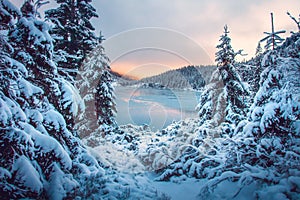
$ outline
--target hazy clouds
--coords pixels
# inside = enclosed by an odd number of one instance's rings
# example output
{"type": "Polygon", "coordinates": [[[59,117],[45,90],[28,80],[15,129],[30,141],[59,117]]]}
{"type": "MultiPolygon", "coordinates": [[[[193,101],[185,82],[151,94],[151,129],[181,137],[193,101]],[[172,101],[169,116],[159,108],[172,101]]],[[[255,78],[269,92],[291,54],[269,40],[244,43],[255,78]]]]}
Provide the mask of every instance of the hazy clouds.
{"type": "MultiPolygon", "coordinates": [[[[248,54],[247,58],[252,57],[259,40],[264,37],[263,32],[271,30],[270,19],[270,12],[274,12],[275,26],[276,30],[286,29],[288,35],[291,30],[298,30],[293,21],[286,15],[287,11],[291,12],[297,18],[300,12],[300,0],[235,0],[94,0],[93,3],[100,17],[92,21],[96,29],[97,34],[101,31],[106,39],[105,46],[107,54],[114,61],[113,66],[124,72],[127,66],[137,67],[137,65],[149,65],[151,58],[149,51],[142,55],[141,52],[135,55],[133,51],[134,45],[138,43],[140,48],[142,48],[141,40],[146,40],[150,38],[147,45],[149,46],[149,42],[162,43],[165,48],[168,43],[166,51],[161,54],[161,64],[165,66],[168,61],[170,66],[178,67],[175,63],[176,59],[170,55],[166,57],[166,52],[176,49],[176,53],[181,54],[184,52],[182,56],[196,57],[199,52],[190,46],[198,45],[200,50],[199,59],[193,59],[192,64],[209,64],[214,62],[215,47],[218,43],[219,37],[223,31],[223,27],[226,23],[229,28],[232,45],[235,50],[244,49],[248,54]],[[161,29],[170,31],[174,30],[174,34],[168,35],[166,31],[160,37],[156,35],[159,31],[154,34],[143,31],[132,34],[134,31],[155,26],[156,30],[161,29]],[[127,55],[115,55],[121,52],[124,53],[124,49],[128,50],[127,55]],[[130,37],[124,38],[129,33],[130,37]],[[180,45],[181,51],[177,50],[180,45]],[[209,61],[206,59],[208,53],[209,61]],[[178,38],[174,38],[177,33],[178,38]],[[190,38],[186,40],[183,38],[190,38]]],[[[22,0],[14,0],[18,5],[22,0]]],[[[160,57],[156,54],[154,57],[160,57]]],[[[152,62],[156,62],[156,58],[152,62]]]]}
{"type": "MultiPolygon", "coordinates": [[[[300,0],[253,0],[249,1],[237,0],[188,0],[184,1],[180,0],[125,0],[100,0],[93,3],[98,10],[100,17],[95,24],[101,30],[108,41],[113,38],[116,34],[122,34],[122,32],[137,28],[152,27],[163,28],[173,30],[189,37],[207,53],[213,63],[214,59],[215,47],[218,43],[219,36],[221,35],[225,24],[229,25],[230,34],[232,41],[232,45],[235,50],[244,49],[248,54],[247,58],[252,57],[259,40],[264,37],[263,32],[271,30],[270,19],[270,12],[274,12],[275,26],[276,30],[284,29],[288,32],[298,29],[285,13],[289,10],[296,18],[300,12],[300,0]]],[[[132,57],[126,61],[126,67],[132,60],[132,67],[137,66],[132,57]]],[[[118,68],[123,68],[120,61],[116,67],[113,62],[113,67],[118,68]]],[[[173,40],[173,44],[175,45],[184,41],[173,40]]],[[[199,59],[199,63],[192,64],[209,64],[199,59]]],[[[140,55],[135,58],[140,61],[144,56],[140,55]]],[[[106,47],[108,54],[110,55],[111,47],[106,47]]],[[[182,51],[190,52],[187,46],[182,51]]],[[[162,34],[162,40],[169,40],[162,34]]],[[[126,44],[123,44],[120,48],[127,48],[126,44]]],[[[149,62],[145,60],[142,64],[146,65],[149,62]]],[[[139,36],[147,40],[147,36],[139,36]]],[[[130,43],[136,40],[131,38],[130,43]]],[[[123,60],[125,69],[125,57],[123,60]]],[[[113,48],[119,48],[115,45],[113,48]]],[[[173,63],[171,59],[169,64],[173,63]]],[[[198,57],[201,58],[201,53],[198,57]]],[[[162,61],[164,57],[162,54],[162,61]]]]}

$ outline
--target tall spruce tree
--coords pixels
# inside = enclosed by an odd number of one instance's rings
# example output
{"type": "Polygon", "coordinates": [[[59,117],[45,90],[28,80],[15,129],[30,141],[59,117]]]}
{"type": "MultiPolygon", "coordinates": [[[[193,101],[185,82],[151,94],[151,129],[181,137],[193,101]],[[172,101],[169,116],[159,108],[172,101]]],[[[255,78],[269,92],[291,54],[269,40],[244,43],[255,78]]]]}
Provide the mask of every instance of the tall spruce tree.
{"type": "Polygon", "coordinates": [[[115,97],[113,92],[114,90],[111,84],[112,80],[110,72],[108,70],[104,70],[102,74],[99,81],[98,85],[96,89],[95,99],[96,103],[96,110],[98,119],[98,123],[103,126],[107,126],[107,127],[111,126],[116,127],[116,122],[114,116],[117,111],[116,108],[115,97]]]}
{"type": "Polygon", "coordinates": [[[216,46],[218,50],[216,53],[217,70],[212,77],[211,82],[204,88],[205,92],[200,96],[199,103],[197,107],[199,111],[199,115],[201,119],[201,124],[203,124],[206,120],[210,120],[210,122],[214,127],[218,126],[223,122],[235,125],[246,116],[246,101],[248,93],[237,71],[234,66],[235,64],[235,56],[240,54],[241,50],[236,53],[233,49],[231,45],[231,40],[228,35],[229,33],[227,25],[224,28],[224,34],[219,38],[220,44],[216,46]]]}
{"type": "Polygon", "coordinates": [[[114,117],[116,110],[116,105],[114,101],[114,96],[111,76],[110,72],[109,61],[105,54],[102,45],[99,45],[96,49],[87,56],[83,65],[80,69],[80,72],[76,80],[76,84],[84,101],[85,105],[85,111],[77,119],[76,127],[78,128],[80,136],[87,138],[89,137],[94,138],[99,138],[104,136],[117,127],[114,117]],[[96,135],[96,137],[92,137],[96,135]]]}
{"type": "Polygon", "coordinates": [[[224,28],[224,34],[220,38],[220,43],[217,47],[218,51],[216,54],[216,61],[218,65],[218,69],[221,75],[222,80],[224,85],[224,93],[226,100],[226,113],[225,122],[232,124],[236,124],[244,118],[246,117],[246,97],[248,93],[241,79],[234,66],[234,59],[237,54],[231,46],[231,40],[228,35],[229,31],[227,25],[224,28]]]}
{"type": "Polygon", "coordinates": [[[55,0],[59,5],[59,7],[55,9],[51,9],[46,12],[45,17],[52,22],[54,26],[50,32],[51,35],[54,39],[54,60],[58,65],[58,72],[62,75],[73,81],[78,73],[78,70],[82,63],[88,53],[97,46],[99,40],[96,36],[93,31],[95,30],[90,21],[94,17],[98,17],[95,8],[91,4],[92,0],[55,0]]]}
{"type": "Polygon", "coordinates": [[[173,176],[177,176],[182,174],[199,178],[212,178],[219,175],[221,173],[225,166],[234,167],[234,162],[228,161],[227,163],[226,152],[226,147],[230,142],[230,138],[234,133],[237,124],[242,120],[246,118],[247,106],[244,96],[248,95],[248,94],[242,81],[234,66],[235,62],[234,59],[237,54],[231,46],[231,38],[228,36],[229,32],[226,25],[224,28],[224,34],[219,38],[220,44],[216,47],[219,49],[216,54],[217,69],[212,76],[209,84],[205,86],[204,90],[201,94],[197,108],[199,110],[200,124],[198,136],[192,140],[191,145],[183,151],[181,157],[168,167],[169,168],[160,177],[161,180],[168,180],[173,176]],[[200,147],[207,146],[203,149],[200,147]]]}

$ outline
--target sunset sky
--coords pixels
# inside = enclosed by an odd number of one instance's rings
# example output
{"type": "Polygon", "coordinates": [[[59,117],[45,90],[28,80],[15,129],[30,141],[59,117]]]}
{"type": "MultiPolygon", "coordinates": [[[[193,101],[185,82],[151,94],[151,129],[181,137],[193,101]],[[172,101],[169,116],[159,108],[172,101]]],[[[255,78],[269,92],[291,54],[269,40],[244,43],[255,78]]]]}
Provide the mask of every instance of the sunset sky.
{"type": "MultiPolygon", "coordinates": [[[[110,59],[112,69],[127,75],[142,77],[148,76],[172,69],[191,64],[198,65],[214,64],[214,56],[220,35],[222,34],[224,25],[227,24],[229,28],[232,45],[235,50],[243,49],[249,55],[238,60],[251,58],[254,54],[258,41],[264,37],[263,32],[270,32],[271,28],[270,17],[270,12],[274,13],[275,30],[286,30],[288,33],[281,35],[284,37],[288,36],[291,31],[296,31],[298,26],[286,15],[287,10],[298,19],[300,11],[300,0],[294,0],[188,0],[94,0],[93,4],[97,11],[100,17],[92,21],[98,34],[100,30],[106,39],[103,44],[110,59]]],[[[14,0],[16,5],[20,4],[21,0],[14,0]]],[[[48,5],[44,9],[52,6],[48,5]]]]}

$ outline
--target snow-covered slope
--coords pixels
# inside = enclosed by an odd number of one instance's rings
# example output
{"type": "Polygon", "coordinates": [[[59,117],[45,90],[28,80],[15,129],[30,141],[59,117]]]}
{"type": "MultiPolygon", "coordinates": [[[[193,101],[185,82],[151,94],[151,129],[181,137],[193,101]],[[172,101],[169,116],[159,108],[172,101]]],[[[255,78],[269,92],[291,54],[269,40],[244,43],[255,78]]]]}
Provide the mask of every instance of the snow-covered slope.
{"type": "Polygon", "coordinates": [[[175,70],[171,70],[155,76],[144,78],[138,81],[134,80],[123,80],[119,81],[119,84],[124,85],[136,86],[143,87],[162,88],[177,89],[183,89],[198,90],[202,89],[209,80],[213,71],[216,69],[216,66],[186,66],[175,70]]]}

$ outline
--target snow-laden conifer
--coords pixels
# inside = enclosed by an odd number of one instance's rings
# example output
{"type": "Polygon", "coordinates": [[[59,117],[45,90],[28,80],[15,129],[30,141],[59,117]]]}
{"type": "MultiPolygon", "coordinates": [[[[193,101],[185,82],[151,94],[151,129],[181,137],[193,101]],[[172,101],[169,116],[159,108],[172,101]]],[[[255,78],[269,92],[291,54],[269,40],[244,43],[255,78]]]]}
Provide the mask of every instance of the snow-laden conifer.
{"type": "Polygon", "coordinates": [[[90,21],[93,18],[98,16],[95,9],[91,4],[92,0],[56,0],[58,7],[47,11],[45,17],[52,22],[53,26],[50,33],[54,40],[54,60],[58,66],[58,72],[69,80],[73,82],[76,78],[79,69],[83,61],[89,52],[96,47],[99,41],[94,32],[94,28],[90,21]]]}

